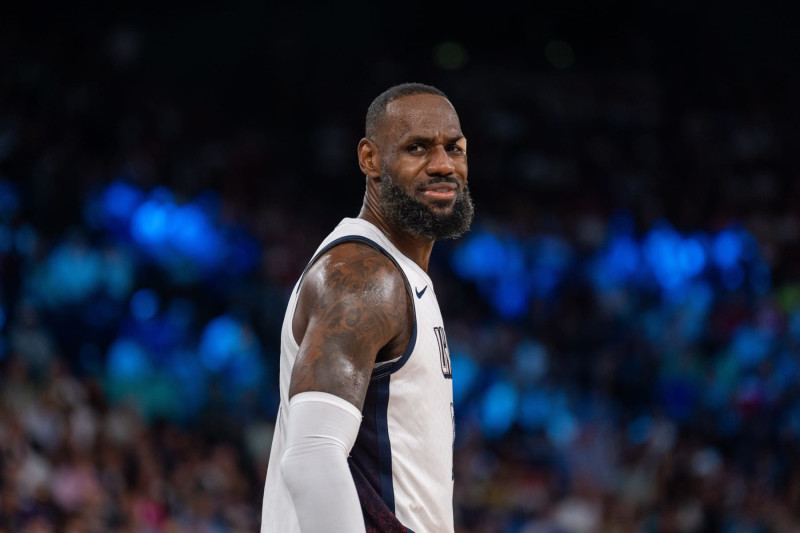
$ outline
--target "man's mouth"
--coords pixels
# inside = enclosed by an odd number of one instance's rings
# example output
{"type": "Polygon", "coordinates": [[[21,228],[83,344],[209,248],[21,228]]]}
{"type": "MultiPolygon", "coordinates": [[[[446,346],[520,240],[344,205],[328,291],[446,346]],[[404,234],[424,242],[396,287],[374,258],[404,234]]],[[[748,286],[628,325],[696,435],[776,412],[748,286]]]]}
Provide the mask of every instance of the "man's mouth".
{"type": "Polygon", "coordinates": [[[447,182],[441,182],[425,186],[422,189],[423,195],[434,200],[446,200],[453,199],[456,194],[457,186],[455,183],[447,182]]]}

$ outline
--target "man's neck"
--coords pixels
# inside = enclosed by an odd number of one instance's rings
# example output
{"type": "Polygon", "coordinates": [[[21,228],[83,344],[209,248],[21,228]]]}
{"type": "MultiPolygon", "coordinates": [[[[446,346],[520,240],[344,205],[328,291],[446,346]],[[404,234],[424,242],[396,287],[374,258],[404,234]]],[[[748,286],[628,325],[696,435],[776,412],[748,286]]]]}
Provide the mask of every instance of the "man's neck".
{"type": "Polygon", "coordinates": [[[365,203],[362,207],[358,217],[371,223],[377,227],[394,245],[398,250],[418,265],[423,271],[427,272],[434,241],[430,239],[423,238],[411,235],[399,229],[388,221],[381,213],[365,203]]]}

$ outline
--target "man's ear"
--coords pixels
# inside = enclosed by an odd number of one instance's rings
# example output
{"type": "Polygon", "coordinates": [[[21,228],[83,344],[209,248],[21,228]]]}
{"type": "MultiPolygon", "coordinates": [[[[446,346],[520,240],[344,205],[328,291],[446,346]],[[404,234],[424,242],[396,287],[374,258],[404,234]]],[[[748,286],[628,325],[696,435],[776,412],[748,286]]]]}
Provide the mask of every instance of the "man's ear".
{"type": "Polygon", "coordinates": [[[358,156],[359,166],[361,170],[367,177],[376,178],[381,177],[381,169],[380,158],[377,147],[373,141],[367,138],[362,138],[358,145],[358,156]]]}

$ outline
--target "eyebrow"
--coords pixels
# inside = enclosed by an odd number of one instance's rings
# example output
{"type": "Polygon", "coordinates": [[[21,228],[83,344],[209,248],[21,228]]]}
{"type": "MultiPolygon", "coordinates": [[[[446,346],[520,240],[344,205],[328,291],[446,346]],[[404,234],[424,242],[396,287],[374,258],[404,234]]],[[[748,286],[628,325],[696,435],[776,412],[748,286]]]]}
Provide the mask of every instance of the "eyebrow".
{"type": "MultiPolygon", "coordinates": [[[[405,140],[405,144],[428,143],[432,142],[432,137],[423,136],[419,135],[415,135],[405,140]]],[[[450,137],[446,138],[446,144],[455,143],[460,140],[465,139],[465,135],[457,135],[459,136],[450,137]]]]}

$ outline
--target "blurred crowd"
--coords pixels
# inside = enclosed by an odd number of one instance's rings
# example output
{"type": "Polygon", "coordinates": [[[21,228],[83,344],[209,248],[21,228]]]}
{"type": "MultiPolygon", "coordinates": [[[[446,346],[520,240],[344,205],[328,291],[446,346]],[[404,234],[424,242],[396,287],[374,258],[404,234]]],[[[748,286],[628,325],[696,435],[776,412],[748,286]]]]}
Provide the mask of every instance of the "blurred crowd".
{"type": "Polygon", "coordinates": [[[320,29],[312,24],[301,36],[274,20],[264,42],[244,12],[199,11],[187,25],[105,20],[77,16],[68,22],[84,32],[46,31],[28,40],[25,25],[0,24],[0,532],[256,532],[277,400],[279,331],[289,291],[317,244],[341,217],[357,215],[364,189],[354,157],[369,100],[394,81],[424,81],[441,87],[454,101],[470,143],[470,178],[477,209],[476,225],[464,239],[436,243],[430,271],[443,309],[452,353],[456,410],[455,510],[458,533],[710,532],[757,533],[800,531],[800,217],[800,182],[792,179],[796,169],[795,79],[715,54],[696,33],[666,47],[640,28],[623,31],[618,51],[635,50],[629,63],[606,63],[574,42],[526,37],[518,56],[493,54],[467,42],[430,43],[423,67],[412,68],[378,46],[369,73],[330,60],[315,70],[284,59],[280,53],[320,29]],[[368,76],[358,87],[330,85],[340,67],[342,76],[368,76]],[[230,39],[202,41],[207,26],[230,39]]]}

